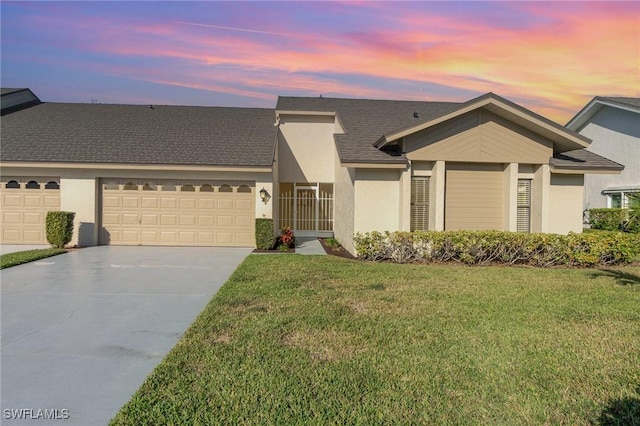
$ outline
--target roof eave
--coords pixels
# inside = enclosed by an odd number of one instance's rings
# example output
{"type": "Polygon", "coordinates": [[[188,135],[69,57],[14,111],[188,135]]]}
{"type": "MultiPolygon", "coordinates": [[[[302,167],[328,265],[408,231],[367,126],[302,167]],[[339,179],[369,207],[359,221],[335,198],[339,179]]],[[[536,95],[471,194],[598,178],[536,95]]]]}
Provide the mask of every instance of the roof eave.
{"type": "Polygon", "coordinates": [[[228,172],[250,172],[269,173],[273,171],[273,163],[270,165],[202,165],[177,164],[149,164],[127,163],[64,162],[34,161],[5,161],[0,161],[0,169],[5,167],[24,168],[87,169],[93,169],[104,170],[108,169],[123,170],[150,170],[183,171],[228,172]]]}

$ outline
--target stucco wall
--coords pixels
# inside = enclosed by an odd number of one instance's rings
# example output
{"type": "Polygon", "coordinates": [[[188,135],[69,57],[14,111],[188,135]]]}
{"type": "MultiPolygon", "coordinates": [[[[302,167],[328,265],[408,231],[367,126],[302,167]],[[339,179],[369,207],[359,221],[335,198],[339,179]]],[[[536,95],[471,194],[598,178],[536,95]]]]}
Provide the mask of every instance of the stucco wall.
{"type": "Polygon", "coordinates": [[[278,156],[279,178],[281,182],[334,182],[334,169],[335,147],[333,135],[336,131],[335,118],[331,116],[313,116],[281,115],[280,119],[278,143],[278,156]]]}
{"type": "Polygon", "coordinates": [[[569,232],[582,232],[583,227],[582,220],[582,214],[583,186],[584,182],[583,175],[565,175],[552,173],[550,179],[550,185],[549,194],[550,198],[549,215],[549,227],[548,232],[552,233],[565,234],[569,232]]]}
{"type": "Polygon", "coordinates": [[[347,249],[350,253],[355,254],[355,249],[353,244],[354,224],[354,183],[355,171],[353,168],[341,167],[337,153],[334,154],[335,168],[334,199],[334,235],[345,249],[347,249]]]}
{"type": "Polygon", "coordinates": [[[372,169],[357,169],[355,175],[355,220],[354,227],[355,232],[384,231],[395,231],[400,229],[400,170],[372,169]]]}
{"type": "Polygon", "coordinates": [[[605,106],[591,120],[579,133],[593,140],[588,150],[624,165],[625,169],[618,175],[587,175],[585,182],[585,191],[584,208],[600,208],[607,207],[606,197],[600,193],[605,189],[615,187],[640,186],[640,114],[605,106]]]}

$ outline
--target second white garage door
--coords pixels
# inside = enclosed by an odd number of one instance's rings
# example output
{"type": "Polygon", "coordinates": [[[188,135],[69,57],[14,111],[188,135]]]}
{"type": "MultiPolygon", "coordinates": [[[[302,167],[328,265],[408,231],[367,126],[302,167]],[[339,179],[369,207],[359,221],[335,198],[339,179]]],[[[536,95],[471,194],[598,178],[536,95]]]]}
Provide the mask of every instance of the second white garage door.
{"type": "Polygon", "coordinates": [[[255,198],[255,184],[247,182],[163,181],[126,180],[103,180],[102,185],[102,220],[100,244],[127,245],[213,246],[254,246],[255,198]]]}

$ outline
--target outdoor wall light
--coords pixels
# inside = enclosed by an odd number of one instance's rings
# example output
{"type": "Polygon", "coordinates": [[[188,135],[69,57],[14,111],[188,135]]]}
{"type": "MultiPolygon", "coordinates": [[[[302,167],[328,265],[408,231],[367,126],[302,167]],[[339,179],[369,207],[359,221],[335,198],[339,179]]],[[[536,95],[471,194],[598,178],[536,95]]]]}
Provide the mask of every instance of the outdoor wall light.
{"type": "Polygon", "coordinates": [[[265,188],[262,188],[259,192],[261,200],[266,204],[268,203],[271,197],[271,196],[265,188]]]}

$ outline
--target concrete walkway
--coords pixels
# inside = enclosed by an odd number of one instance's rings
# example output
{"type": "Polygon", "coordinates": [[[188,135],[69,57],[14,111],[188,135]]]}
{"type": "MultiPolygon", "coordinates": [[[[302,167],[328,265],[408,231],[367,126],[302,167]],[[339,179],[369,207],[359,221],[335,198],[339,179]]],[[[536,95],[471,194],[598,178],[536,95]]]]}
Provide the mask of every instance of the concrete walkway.
{"type": "Polygon", "coordinates": [[[1,271],[1,391],[2,425],[105,425],[130,398],[146,377],[174,345],[230,275],[250,252],[251,248],[224,248],[114,247],[103,246],[87,248],[1,271]],[[63,418],[58,420],[35,419],[40,409],[63,418]]]}
{"type": "Polygon", "coordinates": [[[296,237],[296,254],[307,255],[326,255],[326,253],[320,242],[318,238],[312,237],[296,237]]]}

